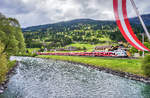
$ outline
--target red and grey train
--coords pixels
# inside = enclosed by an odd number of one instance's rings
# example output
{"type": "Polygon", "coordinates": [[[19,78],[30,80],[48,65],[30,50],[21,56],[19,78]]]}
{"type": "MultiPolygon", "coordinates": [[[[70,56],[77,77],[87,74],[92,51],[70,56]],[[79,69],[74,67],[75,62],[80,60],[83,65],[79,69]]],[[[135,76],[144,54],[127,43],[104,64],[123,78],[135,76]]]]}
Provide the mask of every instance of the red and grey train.
{"type": "Polygon", "coordinates": [[[64,53],[58,52],[51,53],[45,52],[39,52],[36,54],[41,55],[57,55],[72,56],[88,56],[103,57],[128,57],[126,51],[122,50],[120,51],[116,50],[114,51],[110,51],[104,52],[106,51],[94,52],[68,52],[64,53]]]}

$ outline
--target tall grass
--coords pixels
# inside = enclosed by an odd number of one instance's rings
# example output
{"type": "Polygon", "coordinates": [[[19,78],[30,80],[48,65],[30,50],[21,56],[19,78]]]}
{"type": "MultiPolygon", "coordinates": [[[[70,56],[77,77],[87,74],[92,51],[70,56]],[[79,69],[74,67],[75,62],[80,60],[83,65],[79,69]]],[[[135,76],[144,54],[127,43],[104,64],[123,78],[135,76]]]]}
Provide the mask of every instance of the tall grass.
{"type": "Polygon", "coordinates": [[[149,55],[145,56],[145,57],[142,62],[142,69],[144,70],[144,74],[149,77],[150,77],[150,55],[149,55]]]}

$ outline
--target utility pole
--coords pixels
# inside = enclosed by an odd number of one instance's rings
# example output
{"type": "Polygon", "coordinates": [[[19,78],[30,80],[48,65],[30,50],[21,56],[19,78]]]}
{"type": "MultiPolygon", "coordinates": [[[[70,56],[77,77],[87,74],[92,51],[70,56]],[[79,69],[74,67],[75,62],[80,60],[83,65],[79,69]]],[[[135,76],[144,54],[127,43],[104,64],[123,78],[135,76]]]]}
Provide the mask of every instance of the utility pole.
{"type": "Polygon", "coordinates": [[[145,25],[143,20],[139,13],[138,8],[136,6],[134,1],[132,0],[130,0],[137,15],[141,23],[146,34],[150,42],[150,35],[146,27],[146,25],[145,25]]]}
{"type": "MultiPolygon", "coordinates": [[[[142,33],[142,42],[144,45],[144,33],[142,33]]],[[[144,59],[145,54],[143,50],[143,54],[142,55],[144,59]]]]}

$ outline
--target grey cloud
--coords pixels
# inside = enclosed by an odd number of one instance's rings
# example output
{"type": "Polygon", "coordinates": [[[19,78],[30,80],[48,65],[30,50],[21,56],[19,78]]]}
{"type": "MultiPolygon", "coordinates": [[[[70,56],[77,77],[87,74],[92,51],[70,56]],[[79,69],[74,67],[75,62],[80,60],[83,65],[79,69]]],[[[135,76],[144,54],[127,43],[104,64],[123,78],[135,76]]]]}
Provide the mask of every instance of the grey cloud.
{"type": "MultiPolygon", "coordinates": [[[[0,11],[8,16],[17,18],[20,22],[22,26],[27,26],[43,24],[51,23],[68,20],[79,18],[89,18],[96,19],[100,20],[109,19],[109,20],[114,19],[112,0],[0,0],[0,11]]],[[[149,0],[134,0],[137,6],[142,14],[149,13],[150,13],[149,7],[150,8],[149,0]]],[[[129,0],[127,0],[128,2],[128,15],[131,17],[135,16],[135,14],[134,10],[130,10],[132,9],[129,0]]]]}
{"type": "Polygon", "coordinates": [[[23,2],[20,0],[0,0],[0,8],[3,9],[11,14],[18,14],[27,13],[31,12],[34,8],[34,5],[28,4],[27,5],[23,2]]]}

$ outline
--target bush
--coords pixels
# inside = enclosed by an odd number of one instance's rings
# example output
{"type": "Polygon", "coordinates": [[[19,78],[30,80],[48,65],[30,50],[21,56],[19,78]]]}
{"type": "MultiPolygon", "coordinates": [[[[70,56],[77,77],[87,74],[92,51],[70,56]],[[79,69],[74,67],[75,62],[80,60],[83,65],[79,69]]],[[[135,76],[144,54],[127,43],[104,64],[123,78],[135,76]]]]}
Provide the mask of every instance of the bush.
{"type": "Polygon", "coordinates": [[[135,54],[133,53],[138,53],[138,50],[136,48],[132,47],[131,47],[129,51],[133,56],[135,54]]]}
{"type": "Polygon", "coordinates": [[[0,83],[4,81],[6,76],[7,70],[8,72],[7,63],[7,55],[6,57],[5,53],[3,53],[4,49],[4,45],[3,42],[2,44],[0,40],[0,83]]]}
{"type": "Polygon", "coordinates": [[[6,75],[8,71],[7,64],[7,59],[5,54],[1,54],[0,57],[0,84],[2,82],[6,79],[6,75]]]}
{"type": "Polygon", "coordinates": [[[33,54],[29,52],[30,53],[25,53],[14,55],[17,56],[23,56],[34,57],[38,55],[36,53],[33,53],[33,54]]]}
{"type": "Polygon", "coordinates": [[[149,55],[145,56],[145,57],[142,62],[142,68],[144,72],[145,75],[149,77],[150,77],[150,55],[149,55]]]}

